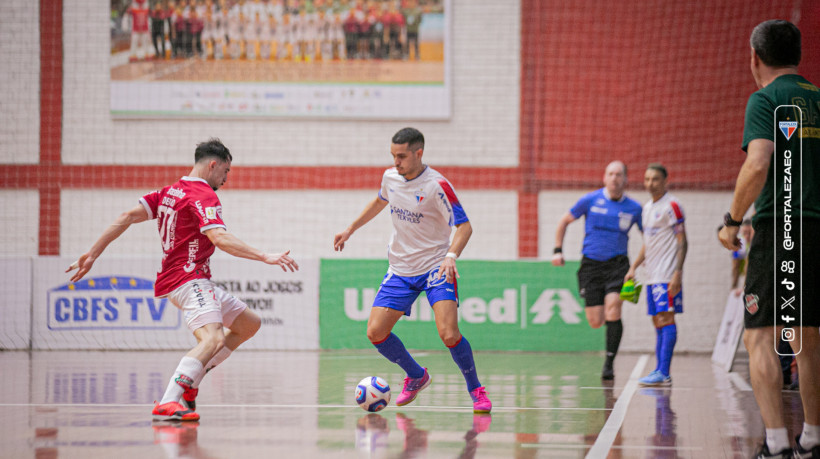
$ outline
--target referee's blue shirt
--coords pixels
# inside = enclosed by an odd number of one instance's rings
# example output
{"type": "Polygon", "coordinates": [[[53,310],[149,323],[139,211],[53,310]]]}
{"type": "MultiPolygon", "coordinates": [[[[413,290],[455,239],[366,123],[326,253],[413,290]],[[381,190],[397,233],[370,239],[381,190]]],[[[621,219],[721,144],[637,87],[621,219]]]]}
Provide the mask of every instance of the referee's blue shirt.
{"type": "Polygon", "coordinates": [[[627,255],[628,233],[633,224],[637,224],[642,232],[642,206],[636,201],[624,195],[617,201],[611,199],[605,187],[584,195],[569,211],[575,219],[585,216],[585,234],[582,253],[585,257],[598,261],[605,261],[619,255],[627,255]]]}

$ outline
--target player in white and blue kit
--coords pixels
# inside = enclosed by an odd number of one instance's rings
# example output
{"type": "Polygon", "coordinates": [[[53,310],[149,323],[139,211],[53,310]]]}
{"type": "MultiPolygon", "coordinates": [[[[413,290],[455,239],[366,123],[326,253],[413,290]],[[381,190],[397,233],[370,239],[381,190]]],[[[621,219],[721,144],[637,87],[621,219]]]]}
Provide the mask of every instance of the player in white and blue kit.
{"type": "Polygon", "coordinates": [[[584,298],[586,316],[591,328],[599,328],[606,323],[606,358],[602,372],[602,379],[609,380],[614,378],[613,364],[623,333],[621,318],[622,301],[619,296],[629,265],[627,247],[629,230],[635,223],[642,231],[641,205],[624,195],[627,178],[626,165],[620,161],[613,161],[607,166],[604,176],[604,187],[582,197],[558,222],[552,265],[564,266],[562,247],[567,226],[581,216],[585,216],[585,233],[582,252],[583,256],[578,274],[580,296],[584,298]]]}
{"type": "Polygon", "coordinates": [[[652,199],[643,207],[643,244],[640,252],[624,279],[634,279],[637,267],[643,263],[646,277],[644,282],[647,286],[647,306],[656,330],[656,368],[647,376],[639,380],[640,384],[646,386],[660,386],[671,385],[670,366],[677,335],[675,315],[683,312],[682,297],[682,269],[688,247],[684,223],[684,213],[677,199],[667,192],[667,171],[665,167],[654,162],[647,167],[644,180],[645,189],[650,193],[652,199]]]}
{"type": "Polygon", "coordinates": [[[401,341],[391,330],[403,315],[410,315],[412,305],[420,293],[424,290],[434,312],[436,325],[441,339],[450,350],[452,356],[464,376],[476,413],[489,413],[492,405],[478,379],[470,344],[461,334],[458,327],[458,303],[456,259],[465,247],[472,233],[471,225],[450,183],[439,173],[422,162],[424,139],[422,133],[413,128],[403,128],[392,137],[391,152],[396,166],[385,171],[379,193],[352,224],[334,237],[334,249],[340,252],[351,235],[389,205],[393,224],[393,230],[388,248],[389,268],[374,300],[367,326],[367,336],[381,354],[401,367],[407,374],[402,392],[395,403],[402,406],[412,402],[420,391],[429,386],[431,379],[426,368],[421,367],[410,355],[401,341]],[[456,229],[451,243],[450,239],[453,225],[456,229]]]}

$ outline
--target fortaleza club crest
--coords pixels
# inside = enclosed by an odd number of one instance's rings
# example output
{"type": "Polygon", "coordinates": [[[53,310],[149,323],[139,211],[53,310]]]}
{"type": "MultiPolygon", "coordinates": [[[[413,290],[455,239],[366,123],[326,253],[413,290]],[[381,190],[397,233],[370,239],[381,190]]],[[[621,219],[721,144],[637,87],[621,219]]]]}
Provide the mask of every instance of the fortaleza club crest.
{"type": "Polygon", "coordinates": [[[798,126],[798,122],[794,121],[779,121],[779,128],[788,141],[796,130],[798,126]]]}
{"type": "Polygon", "coordinates": [[[759,309],[758,303],[759,297],[755,294],[750,294],[745,296],[745,305],[746,309],[750,314],[754,315],[759,309]]]}
{"type": "Polygon", "coordinates": [[[415,192],[415,197],[417,201],[417,204],[421,204],[424,199],[426,198],[426,195],[423,190],[419,190],[415,192]]]}

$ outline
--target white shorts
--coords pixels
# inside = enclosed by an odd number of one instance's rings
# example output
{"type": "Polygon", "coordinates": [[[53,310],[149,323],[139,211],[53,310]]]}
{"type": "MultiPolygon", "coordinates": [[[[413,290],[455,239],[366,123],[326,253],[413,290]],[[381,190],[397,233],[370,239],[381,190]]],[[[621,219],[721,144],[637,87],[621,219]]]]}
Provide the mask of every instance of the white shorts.
{"type": "Polygon", "coordinates": [[[192,331],[211,323],[222,323],[224,327],[229,327],[238,316],[247,308],[246,304],[217,286],[208,279],[194,279],[180,286],[168,294],[168,300],[183,311],[188,328],[192,331]]]}

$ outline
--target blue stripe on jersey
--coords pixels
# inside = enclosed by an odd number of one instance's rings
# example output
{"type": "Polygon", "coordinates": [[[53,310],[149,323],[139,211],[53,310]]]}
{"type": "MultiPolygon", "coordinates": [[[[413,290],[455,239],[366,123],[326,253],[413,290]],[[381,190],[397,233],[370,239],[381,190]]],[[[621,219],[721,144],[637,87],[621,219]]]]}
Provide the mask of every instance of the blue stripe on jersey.
{"type": "Polygon", "coordinates": [[[453,226],[469,221],[453,189],[447,181],[443,179],[438,179],[438,183],[444,192],[453,210],[454,218],[453,226]]]}

